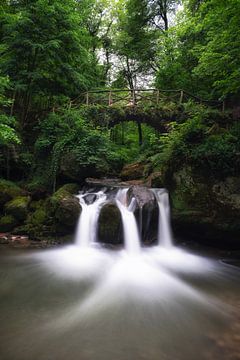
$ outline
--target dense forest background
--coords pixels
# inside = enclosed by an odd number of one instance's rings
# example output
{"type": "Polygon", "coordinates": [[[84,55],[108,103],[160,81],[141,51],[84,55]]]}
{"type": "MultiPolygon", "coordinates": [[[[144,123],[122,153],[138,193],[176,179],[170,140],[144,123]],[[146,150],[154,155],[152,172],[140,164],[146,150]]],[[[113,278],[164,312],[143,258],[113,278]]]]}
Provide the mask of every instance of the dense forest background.
{"type": "MultiPolygon", "coordinates": [[[[166,187],[171,190],[172,209],[183,216],[181,221],[203,218],[204,226],[208,223],[218,225],[218,232],[222,234],[222,226],[227,222],[222,213],[229,213],[227,228],[238,232],[240,224],[235,222],[239,209],[240,129],[239,121],[240,113],[240,1],[232,0],[24,0],[2,0],[0,7],[0,178],[0,226],[2,231],[8,231],[25,222],[23,232],[35,236],[49,225],[50,231],[55,226],[58,216],[56,212],[60,207],[55,194],[49,201],[48,197],[66,183],[76,183],[80,186],[87,177],[120,177],[124,180],[140,180],[154,187],[166,187]],[[190,96],[173,99],[161,97],[154,107],[143,101],[125,106],[120,103],[109,106],[108,102],[87,105],[84,93],[92,90],[125,89],[133,90],[139,88],[151,88],[168,91],[179,91],[190,96]]],[[[65,189],[60,200],[67,198],[65,189]]],[[[75,224],[70,213],[71,227],[75,224]]],[[[69,187],[67,192],[77,191],[69,187]]]]}

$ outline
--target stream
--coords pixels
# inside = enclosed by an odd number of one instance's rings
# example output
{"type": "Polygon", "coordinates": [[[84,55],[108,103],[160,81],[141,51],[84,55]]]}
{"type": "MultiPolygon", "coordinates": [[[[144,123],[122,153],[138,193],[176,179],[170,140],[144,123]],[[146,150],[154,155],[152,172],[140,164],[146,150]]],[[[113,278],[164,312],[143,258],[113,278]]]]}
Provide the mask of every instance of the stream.
{"type": "Polygon", "coordinates": [[[54,249],[28,251],[18,250],[5,250],[0,252],[0,338],[0,359],[5,360],[202,360],[206,359],[233,360],[240,359],[239,347],[240,339],[240,298],[239,267],[215,257],[201,254],[175,246],[170,224],[170,211],[168,193],[163,189],[153,189],[159,209],[159,218],[158,241],[154,246],[142,246],[139,229],[134,214],[136,204],[134,198],[127,204],[127,189],[119,189],[115,195],[114,200],[121,213],[124,233],[124,247],[115,249],[98,243],[97,234],[98,218],[102,207],[108,200],[108,195],[105,191],[91,192],[91,202],[87,192],[77,195],[82,206],[82,213],[79,219],[74,244],[54,249]]]}

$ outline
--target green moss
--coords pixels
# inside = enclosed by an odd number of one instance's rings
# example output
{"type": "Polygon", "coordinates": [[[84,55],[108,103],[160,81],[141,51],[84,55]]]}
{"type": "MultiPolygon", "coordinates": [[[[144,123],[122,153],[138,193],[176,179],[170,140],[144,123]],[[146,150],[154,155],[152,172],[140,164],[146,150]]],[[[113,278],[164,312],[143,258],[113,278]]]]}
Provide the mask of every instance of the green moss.
{"type": "Polygon", "coordinates": [[[5,203],[16,197],[23,195],[23,190],[20,188],[15,184],[13,182],[2,179],[0,179],[0,208],[4,206],[5,203]]]}
{"type": "Polygon", "coordinates": [[[17,220],[11,215],[6,215],[0,218],[0,230],[1,232],[5,232],[12,231],[17,224],[17,220]]]}
{"type": "Polygon", "coordinates": [[[77,194],[79,190],[79,188],[80,188],[78,184],[74,183],[69,183],[67,184],[66,184],[59,189],[58,192],[60,189],[60,192],[62,192],[66,191],[71,194],[77,194]]]}
{"type": "MultiPolygon", "coordinates": [[[[70,230],[73,231],[75,227],[81,211],[81,207],[77,198],[72,195],[72,194],[65,189],[68,188],[64,186],[53,194],[49,201],[49,212],[51,215],[53,217],[57,232],[64,233],[68,233],[70,230]]],[[[74,187],[69,187],[72,188],[74,187]]]]}
{"type": "Polygon", "coordinates": [[[5,209],[6,213],[11,215],[15,217],[16,219],[21,220],[21,221],[26,219],[28,214],[28,206],[31,198],[22,196],[14,199],[5,204],[5,209]]]}

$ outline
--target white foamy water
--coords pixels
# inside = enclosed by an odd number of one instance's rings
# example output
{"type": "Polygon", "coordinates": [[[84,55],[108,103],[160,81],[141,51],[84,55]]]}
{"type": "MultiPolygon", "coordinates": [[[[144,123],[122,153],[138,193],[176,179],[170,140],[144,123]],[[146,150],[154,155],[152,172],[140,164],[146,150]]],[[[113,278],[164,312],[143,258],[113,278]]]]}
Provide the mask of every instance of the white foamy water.
{"type": "Polygon", "coordinates": [[[97,242],[97,229],[98,219],[101,207],[105,202],[107,198],[104,192],[100,191],[99,192],[91,194],[96,196],[96,200],[91,204],[87,204],[85,199],[88,194],[78,195],[77,196],[80,202],[82,209],[81,216],[80,214],[75,240],[76,244],[82,247],[87,247],[91,244],[97,242]]]}
{"type": "MultiPolygon", "coordinates": [[[[145,248],[140,246],[140,238],[134,214],[135,199],[127,206],[127,189],[120,189],[115,199],[122,216],[124,232],[125,250],[114,250],[96,244],[97,224],[99,213],[108,196],[102,192],[78,195],[83,210],[79,221],[75,244],[58,249],[20,253],[15,256],[5,256],[0,253],[0,298],[2,302],[0,307],[1,331],[1,355],[4,360],[47,360],[51,359],[66,360],[82,359],[87,360],[202,360],[219,359],[226,334],[228,340],[233,321],[237,321],[239,292],[239,270],[226,266],[213,259],[196,255],[180,249],[172,245],[168,193],[162,189],[154,189],[159,207],[159,246],[145,248]],[[220,349],[216,340],[220,340],[220,349]]],[[[221,360],[229,360],[231,349],[227,347],[226,356],[221,356],[221,360]]],[[[240,336],[236,328],[232,335],[240,336]]]]}
{"type": "Polygon", "coordinates": [[[116,198],[116,202],[121,214],[123,225],[124,235],[124,239],[125,247],[127,251],[133,253],[137,253],[139,252],[141,247],[140,244],[140,238],[139,234],[136,220],[134,214],[135,204],[135,200],[133,197],[129,206],[127,206],[127,193],[128,189],[120,189],[117,194],[116,198]]]}
{"type": "Polygon", "coordinates": [[[169,197],[168,192],[164,189],[153,189],[156,199],[158,203],[159,210],[159,214],[158,235],[158,243],[159,245],[164,247],[169,248],[173,246],[173,239],[171,230],[170,219],[170,210],[169,197]]]}

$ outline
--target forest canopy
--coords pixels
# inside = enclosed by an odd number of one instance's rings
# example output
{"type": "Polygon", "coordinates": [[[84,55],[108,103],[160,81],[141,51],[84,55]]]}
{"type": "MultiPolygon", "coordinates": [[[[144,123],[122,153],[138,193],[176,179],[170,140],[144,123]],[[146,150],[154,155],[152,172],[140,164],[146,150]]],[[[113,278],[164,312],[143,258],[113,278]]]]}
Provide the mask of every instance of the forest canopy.
{"type": "MultiPolygon", "coordinates": [[[[106,114],[103,127],[100,123],[103,116],[103,109],[93,108],[94,116],[84,109],[71,109],[70,104],[83,93],[90,90],[153,88],[164,90],[182,90],[196,97],[211,101],[222,102],[229,108],[237,107],[240,93],[240,1],[230,0],[97,0],[2,0],[0,7],[0,152],[1,176],[20,179],[33,179],[36,174],[45,183],[52,183],[63,165],[62,154],[66,153],[80,169],[89,169],[90,174],[102,174],[113,170],[118,172],[124,164],[150,153],[160,152],[161,147],[155,147],[160,140],[160,134],[146,126],[140,129],[141,124],[118,125],[112,130],[106,125],[111,122],[110,114],[106,114]],[[142,148],[138,148],[137,132],[143,132],[144,141],[140,141],[142,148]],[[49,178],[45,179],[46,168],[51,169],[49,178]],[[99,124],[94,120],[97,114],[99,124]]],[[[169,111],[175,106],[170,103],[166,105],[169,111]]]]}

